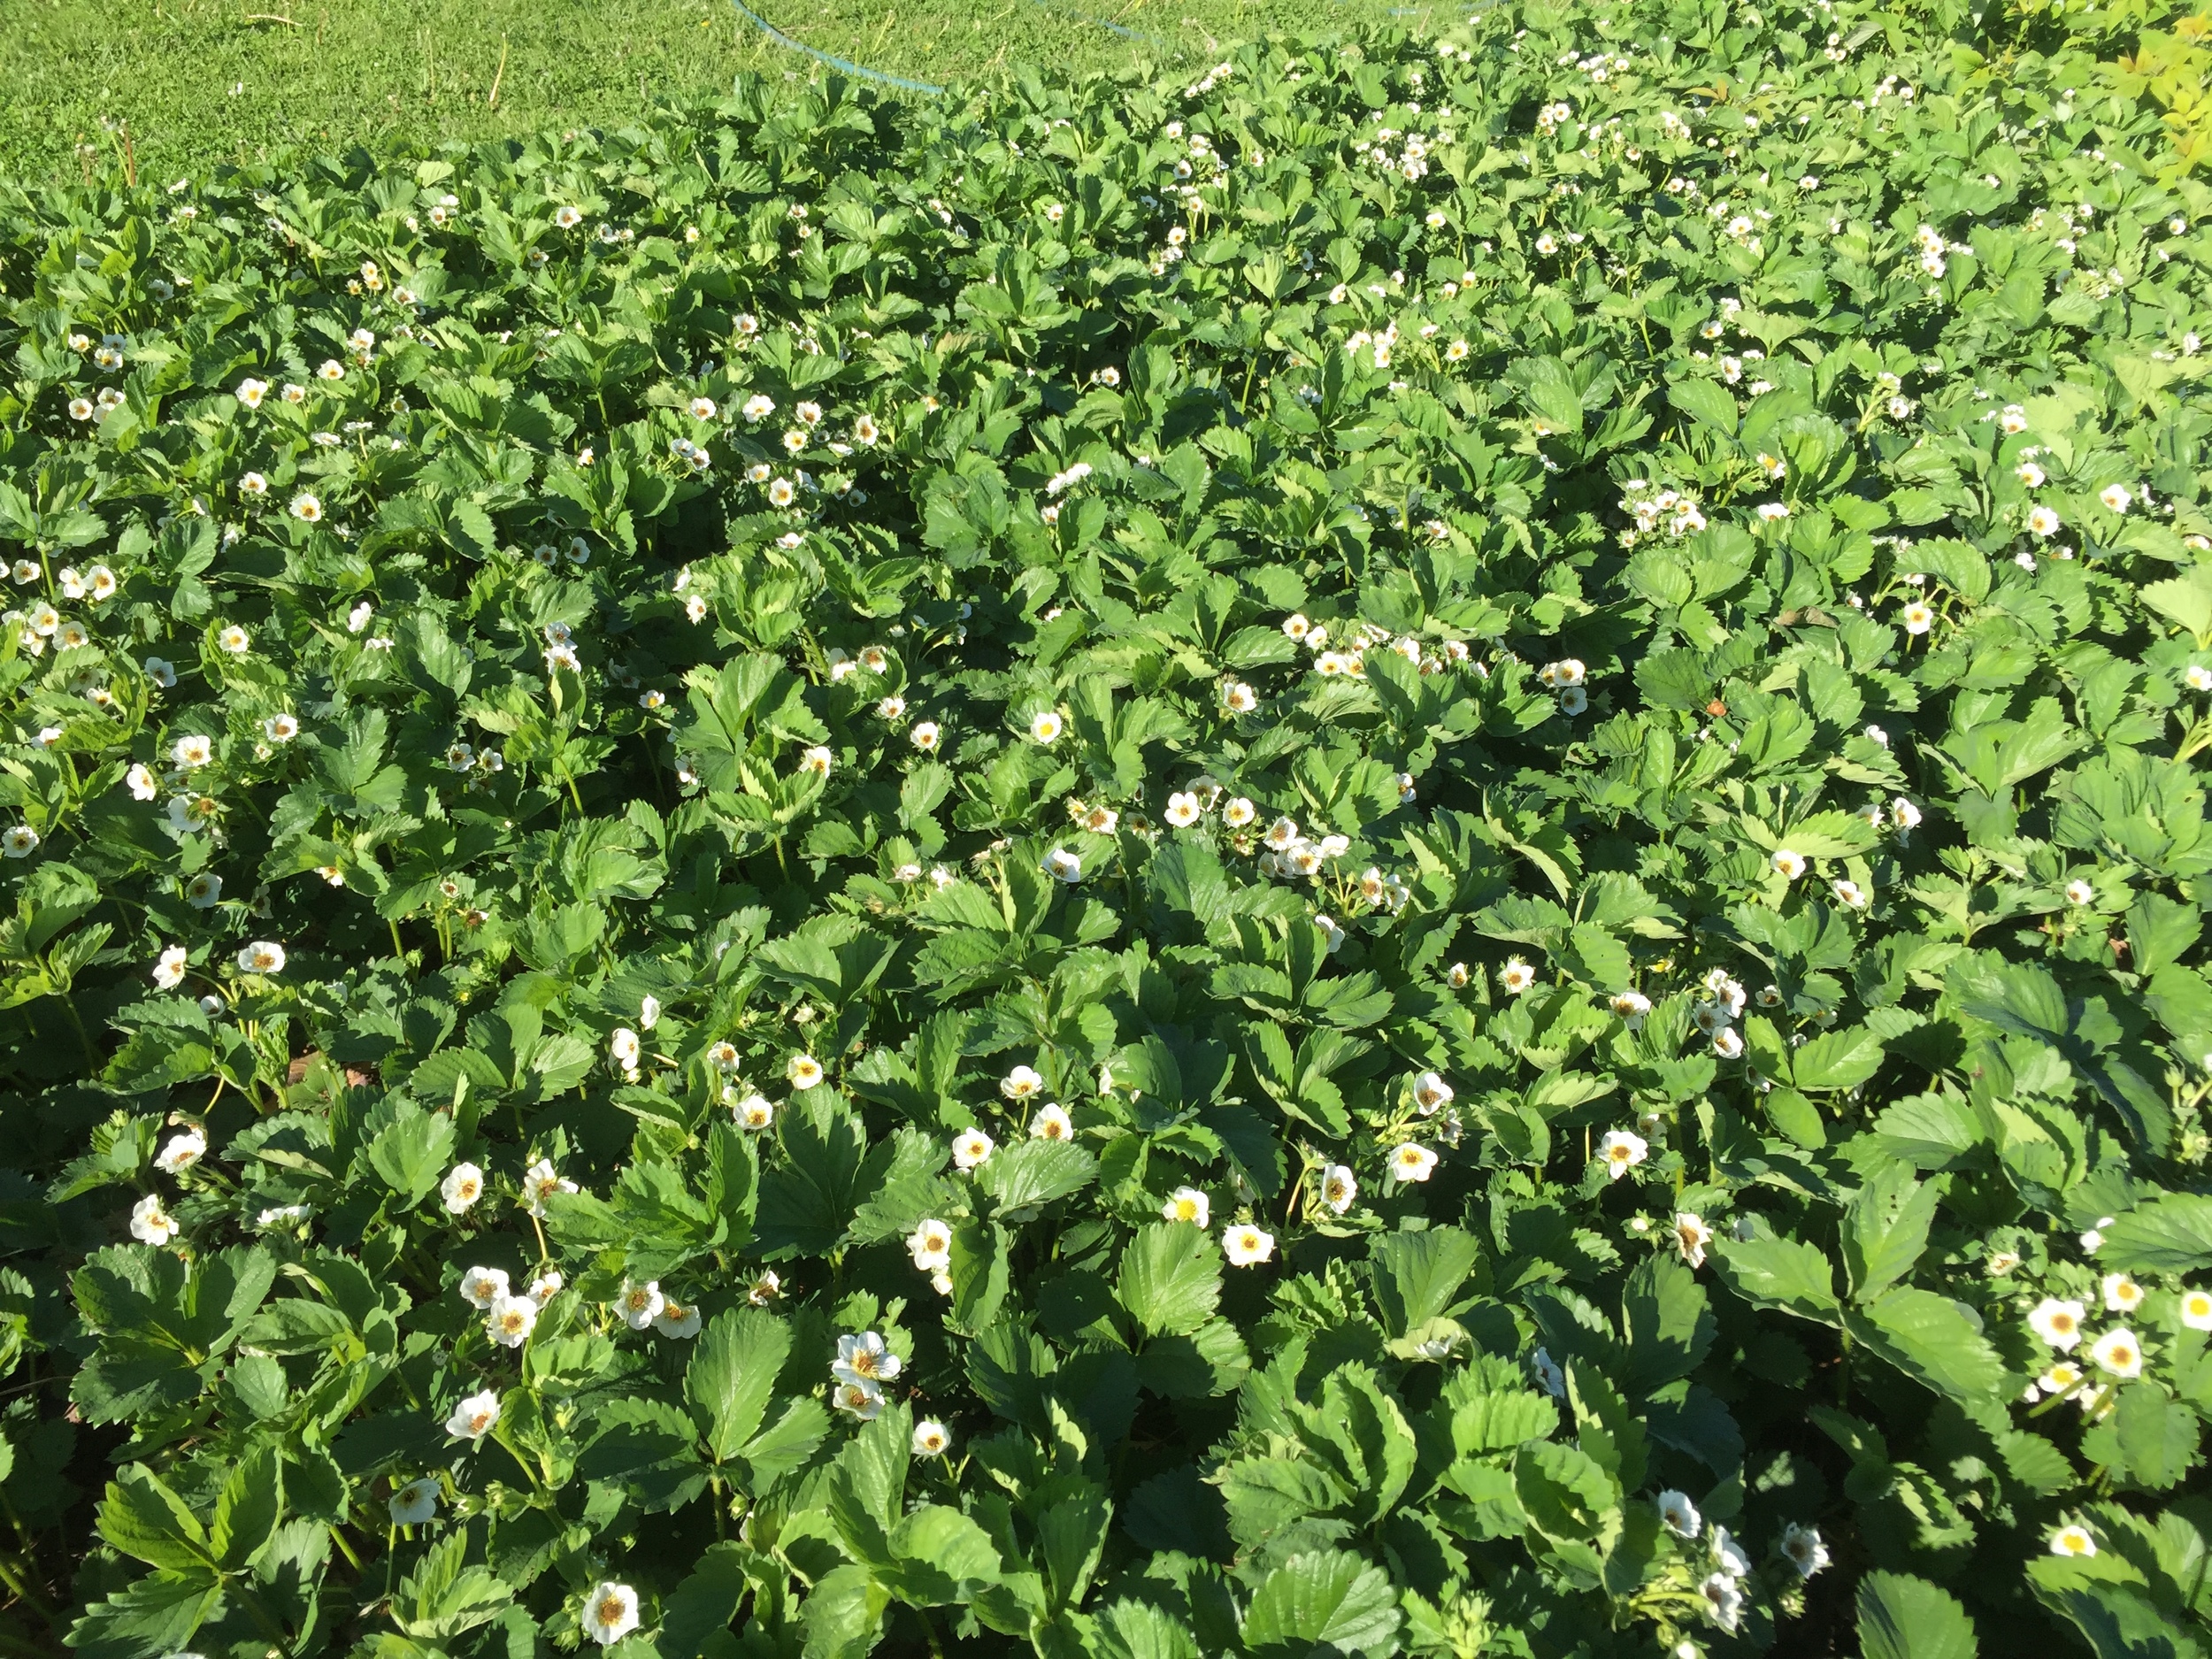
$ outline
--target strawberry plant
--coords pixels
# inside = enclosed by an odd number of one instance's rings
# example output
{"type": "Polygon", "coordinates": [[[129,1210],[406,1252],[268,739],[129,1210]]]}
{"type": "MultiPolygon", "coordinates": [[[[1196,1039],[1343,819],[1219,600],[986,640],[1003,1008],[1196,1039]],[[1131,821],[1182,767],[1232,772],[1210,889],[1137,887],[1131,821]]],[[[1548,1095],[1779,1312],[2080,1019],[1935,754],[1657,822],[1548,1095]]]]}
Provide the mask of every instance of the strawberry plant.
{"type": "Polygon", "coordinates": [[[1836,5],[1558,10],[1521,0],[1433,35],[1264,40],[1172,80],[1025,77],[929,104],[765,80],[629,129],[0,200],[0,465],[6,1113],[0,1420],[10,1650],[164,1655],[2185,1655],[2212,1647],[2201,1436],[2212,1402],[2212,994],[2203,942],[2212,666],[2207,191],[2164,165],[2157,103],[2124,103],[2032,19],[1970,50],[1948,18],[1836,5]]]}

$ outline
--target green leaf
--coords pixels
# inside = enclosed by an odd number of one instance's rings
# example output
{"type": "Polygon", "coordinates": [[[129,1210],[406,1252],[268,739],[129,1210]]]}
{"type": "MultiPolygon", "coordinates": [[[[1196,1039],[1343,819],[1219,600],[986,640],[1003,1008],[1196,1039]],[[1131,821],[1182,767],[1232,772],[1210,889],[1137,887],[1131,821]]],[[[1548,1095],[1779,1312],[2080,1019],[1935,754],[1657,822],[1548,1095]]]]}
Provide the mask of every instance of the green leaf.
{"type": "Polygon", "coordinates": [[[1217,1246],[1207,1233],[1187,1223],[1160,1222],[1141,1226],[1123,1248],[1115,1290],[1118,1301],[1149,1335],[1189,1335],[1211,1318],[1221,1294],[1223,1261],[1217,1246]]]}
{"type": "Polygon", "coordinates": [[[1623,1321],[1628,1343],[1629,1386],[1642,1394],[1688,1374],[1705,1358],[1717,1332],[1706,1292],[1687,1265],[1671,1255],[1647,1256],[1631,1272],[1623,1297],[1623,1321]]]}
{"type": "Polygon", "coordinates": [[[2212,1196],[2190,1194],[2167,1194],[2124,1214],[2102,1230],[2106,1240],[2099,1253],[2099,1262],[2118,1271],[2182,1274],[2212,1266],[2212,1196]]]}
{"type": "Polygon", "coordinates": [[[1382,1656],[1395,1652],[1401,1617],[1390,1580],[1382,1571],[1348,1551],[1329,1551],[1296,1555],[1267,1574],[1254,1592],[1243,1618],[1242,1640],[1254,1659],[1305,1659],[1314,1652],[1382,1656]]]}
{"type": "Polygon", "coordinates": [[[2148,1491],[2165,1491],[2180,1483],[2197,1457],[2200,1432],[2197,1412],[2170,1396],[2157,1381],[2145,1379],[2121,1386],[2109,1425],[2119,1456],[2108,1459],[2102,1445],[2092,1446],[2085,1437],[2084,1452],[2098,1460],[2119,1464],[2130,1484],[2148,1491]]]}
{"type": "Polygon", "coordinates": [[[227,1571],[239,1571],[274,1533],[282,1509],[280,1467],[274,1446],[264,1440],[234,1465],[218,1499],[209,1535],[209,1546],[219,1564],[227,1571]]]}
{"type": "Polygon", "coordinates": [[[1903,1287],[1887,1290],[1868,1306],[1848,1316],[1847,1325],[1855,1338],[1932,1387],[1970,1407],[1986,1406],[2005,1397],[2009,1378],[2003,1362],[1983,1333],[1979,1318],[1964,1305],[1923,1288],[1903,1287]]]}
{"type": "Polygon", "coordinates": [[[1097,1162],[1087,1150],[1069,1141],[1031,1138],[999,1150],[974,1173],[975,1184],[993,1199],[1002,1212],[1032,1209],[1079,1191],[1094,1178],[1097,1162]]]}
{"type": "Polygon", "coordinates": [[[741,1308],[718,1313],[695,1340],[684,1376],[684,1393],[710,1456],[717,1463],[729,1462],[759,1430],[775,1382],[790,1348],[791,1334],[788,1324],[760,1309],[741,1308]]]}
{"type": "Polygon", "coordinates": [[[1514,1456],[1513,1471],[1515,1492],[1532,1526],[1554,1540],[1594,1540],[1617,1513],[1622,1495],[1618,1483],[1606,1469],[1580,1447],[1552,1441],[1523,1445],[1514,1456]]]}
{"type": "Polygon", "coordinates": [[[1717,1260],[1720,1273],[1732,1289],[1754,1303],[1784,1310],[1804,1317],[1834,1324],[1840,1308],[1833,1290],[1832,1271],[1827,1256],[1813,1245],[1785,1237],[1759,1237],[1749,1240],[1729,1240],[1717,1244],[1717,1260]]]}
{"type": "Polygon", "coordinates": [[[802,1096],[783,1114],[779,1132],[783,1161],[763,1173],[757,1213],[756,1243],[764,1259],[774,1261],[803,1255],[826,1255],[840,1242],[856,1209],[860,1195],[857,1185],[866,1143],[864,1132],[857,1119],[827,1091],[817,1089],[802,1096]]]}
{"type": "Polygon", "coordinates": [[[369,1143],[365,1155],[371,1168],[403,1202],[403,1207],[416,1203],[435,1187],[452,1162],[456,1129],[449,1115],[430,1113],[411,1103],[403,1106],[396,1118],[369,1143]]]}
{"type": "Polygon", "coordinates": [[[1940,1194],[1937,1184],[1916,1182],[1908,1166],[1892,1162],[1880,1164],[1847,1208],[1842,1235],[1843,1256],[1854,1301],[1867,1302],[1904,1277],[1924,1252],[1940,1194]]]}
{"type": "Polygon", "coordinates": [[[1948,1593],[1921,1578],[1878,1570],[1863,1577],[1856,1593],[1858,1636],[1863,1659],[1978,1659],[1978,1649],[1974,1624],[1959,1602],[1948,1593]]]}
{"type": "Polygon", "coordinates": [[[1417,1232],[1402,1231],[1379,1235],[1371,1246],[1370,1257],[1376,1294],[1388,1334],[1397,1337],[1448,1312],[1459,1290],[1479,1259],[1480,1247],[1473,1234],[1447,1225],[1417,1232]]]}
{"type": "Polygon", "coordinates": [[[1680,379],[1667,387],[1668,401],[1706,429],[1724,439],[1733,440],[1740,413],[1734,396],[1716,381],[1699,379],[1680,379]]]}
{"type": "Polygon", "coordinates": [[[1884,1053],[1881,1041],[1863,1026],[1824,1033],[1809,1040],[1790,1056],[1790,1079],[1799,1089],[1824,1090],[1856,1087],[1872,1078],[1883,1064],[1884,1053]]]}
{"type": "Polygon", "coordinates": [[[879,1416],[864,1425],[846,1445],[831,1469],[827,1487],[829,1513],[849,1552],[866,1563],[888,1564],[893,1555],[891,1536],[902,1512],[912,1424],[903,1405],[887,1405],[879,1416]]]}
{"type": "Polygon", "coordinates": [[[131,1464],[108,1486],[96,1519],[102,1538],[117,1550],[157,1568],[182,1570],[215,1564],[206,1530],[180,1498],[143,1465],[131,1464]]]}
{"type": "Polygon", "coordinates": [[[2193,634],[2200,649],[2212,649],[2212,566],[2199,563],[2182,576],[2143,586],[2139,591],[2142,603],[2193,634]]]}

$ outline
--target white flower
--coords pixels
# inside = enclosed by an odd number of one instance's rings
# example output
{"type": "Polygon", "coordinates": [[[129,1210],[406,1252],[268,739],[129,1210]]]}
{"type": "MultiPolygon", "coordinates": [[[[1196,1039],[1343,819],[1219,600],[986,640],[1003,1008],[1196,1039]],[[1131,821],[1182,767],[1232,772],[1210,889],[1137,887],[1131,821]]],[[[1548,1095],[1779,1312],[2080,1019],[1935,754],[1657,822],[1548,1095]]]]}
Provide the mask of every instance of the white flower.
{"type": "Polygon", "coordinates": [[[1390,1155],[1389,1168],[1393,1179],[1401,1183],[1426,1182],[1439,1161],[1434,1152],[1417,1143],[1406,1142],[1396,1147],[1390,1155]]]}
{"type": "Polygon", "coordinates": [[[1499,972],[1498,977],[1501,986],[1509,995],[1519,995],[1531,989],[1535,982],[1536,975],[1532,966],[1521,958],[1513,957],[1499,972]]]}
{"type": "Polygon", "coordinates": [[[2131,504],[2132,497],[2130,491],[2123,486],[2116,483],[2106,487],[2100,494],[2100,500],[2108,509],[2116,514],[2124,514],[2131,504]]]}
{"type": "Polygon", "coordinates": [[[803,1091],[820,1086],[826,1074],[821,1064],[810,1055],[799,1054],[792,1056],[787,1063],[785,1079],[795,1089],[803,1091]]]}
{"type": "Polygon", "coordinates": [[[832,1364],[833,1374],[839,1382],[879,1386],[897,1378],[902,1370],[899,1356],[890,1351],[883,1337],[873,1331],[838,1338],[837,1355],[832,1364]]]}
{"type": "Polygon", "coordinates": [[[2071,1351],[2080,1340],[2084,1308],[2081,1302],[2047,1297],[2029,1314],[2029,1325],[2035,1334],[2047,1345],[2062,1351],[2071,1351]]]}
{"type": "Polygon", "coordinates": [[[288,713],[282,713],[265,719],[263,724],[264,733],[272,742],[279,744],[288,743],[296,737],[301,727],[296,718],[288,713]]]}
{"type": "Polygon", "coordinates": [[[501,1414],[500,1397],[494,1392],[487,1390],[467,1397],[459,1402],[444,1425],[448,1435],[453,1439],[478,1442],[498,1423],[501,1414]]]}
{"type": "Polygon", "coordinates": [[[403,1526],[424,1524],[435,1517],[440,1493],[439,1484],[435,1477],[425,1477],[397,1489],[389,1499],[388,1510],[393,1524],[403,1526]]]}
{"type": "Polygon", "coordinates": [[[213,759],[211,740],[204,735],[193,734],[178,738],[172,747],[173,762],[180,770],[190,770],[208,764],[213,759]]]}
{"type": "Polygon", "coordinates": [[[1792,1522],[1786,1525],[1778,1545],[1779,1551],[1802,1578],[1807,1580],[1830,1563],[1831,1556],[1816,1528],[1792,1522]]]}
{"type": "Polygon", "coordinates": [[[1164,1203],[1161,1212],[1164,1219],[1194,1224],[1202,1229],[1210,1226],[1210,1207],[1209,1196],[1204,1193],[1188,1186],[1176,1188],[1164,1203]]]}
{"type": "Polygon", "coordinates": [[[1041,1091],[1044,1086],[1044,1080],[1039,1073],[1026,1064],[1018,1064],[1000,1083],[1000,1092],[1008,1101],[1018,1102],[1025,1101],[1041,1091]]]}
{"type": "Polygon", "coordinates": [[[142,1241],[157,1247],[165,1245],[177,1232],[177,1225],[163,1208],[158,1195],[150,1194],[136,1203],[131,1212],[130,1229],[133,1236],[142,1241]]]}
{"type": "Polygon", "coordinates": [[[2065,1557],[2094,1557],[2098,1552],[2098,1547],[2086,1529],[2078,1525],[2069,1525],[2059,1529],[2050,1539],[2048,1548],[2052,1555],[2065,1557]]]}
{"type": "Polygon", "coordinates": [[[1057,713],[1048,710],[1036,712],[1029,721],[1028,731],[1032,740],[1041,745],[1051,745],[1062,733],[1064,725],[1057,713]]]}
{"type": "Polygon", "coordinates": [[[180,944],[165,947],[151,974],[158,989],[173,990],[184,979],[188,957],[187,948],[180,944]]]}
{"type": "Polygon", "coordinates": [[[1687,1494],[1673,1489],[1661,1491],[1656,1501],[1663,1524],[1677,1536],[1687,1540],[1697,1539],[1702,1527],[1702,1517],[1687,1494]]]}
{"type": "Polygon", "coordinates": [[[2100,1288],[2104,1307],[2108,1312],[2132,1313],[2142,1304],[2145,1294],[2140,1286],[2127,1274],[2112,1272],[2102,1277],[2100,1288]]]}
{"type": "Polygon", "coordinates": [[[1929,632],[1935,617],[1933,610],[1923,601],[1914,600],[1905,605],[1900,614],[1901,623],[1908,634],[1916,636],[1924,635],[1929,632]]]}
{"type": "Polygon", "coordinates": [[[2190,689],[2200,692],[2212,691],[2212,667],[2193,664],[2185,670],[2185,682],[2190,689]]]}
{"type": "Polygon", "coordinates": [[[242,972],[259,975],[271,975],[281,972],[286,964],[286,953],[280,944],[266,941],[250,943],[240,950],[237,956],[237,964],[242,972]]]}
{"type": "Polygon", "coordinates": [[[1358,1188],[1353,1171],[1349,1167],[1340,1164],[1327,1164],[1320,1171],[1319,1191],[1322,1202],[1334,1213],[1340,1216],[1346,1213],[1356,1199],[1358,1188]]]}
{"type": "Polygon", "coordinates": [[[826,778],[832,770],[834,757],[832,751],[826,746],[813,746],[803,750],[800,761],[800,771],[826,778]]]}
{"type": "Polygon", "coordinates": [[[1248,1224],[1231,1225],[1224,1230],[1223,1247],[1228,1261],[1233,1265],[1246,1266],[1266,1262],[1271,1259],[1275,1243],[1273,1235],[1248,1224]]]}
{"type": "Polygon", "coordinates": [[[780,1276],[772,1269],[763,1269],[748,1289],[748,1304],[757,1307],[765,1307],[777,1299],[780,1293],[780,1276]]]}
{"type": "Polygon", "coordinates": [[[733,1117],[738,1126],[748,1131],[762,1131],[773,1122],[773,1107],[766,1098],[757,1093],[749,1093],[733,1103],[733,1117]]]}
{"type": "Polygon", "coordinates": [[[1455,1092],[1445,1079],[1437,1072],[1431,1071],[1417,1075],[1412,1082],[1412,1094],[1416,1106],[1425,1116],[1432,1114],[1453,1100],[1455,1092]]]}
{"type": "Polygon", "coordinates": [[[949,1447],[950,1434],[945,1425],[934,1419],[925,1418],[916,1423],[910,1441],[912,1455],[920,1457],[936,1457],[943,1455],[949,1447]]]}
{"type": "Polygon", "coordinates": [[[238,384],[234,395],[240,404],[249,410],[257,410],[265,396],[268,388],[266,382],[248,377],[238,384]]]}
{"type": "Polygon", "coordinates": [[[2048,507],[2039,505],[2031,510],[2026,521],[2028,529],[2037,536],[2047,538],[2055,534],[2062,526],[2059,516],[2048,507]]]}
{"type": "Polygon", "coordinates": [[[1732,1632],[1737,1628],[1741,1614],[1743,1597],[1734,1578],[1724,1572],[1714,1572],[1698,1586],[1707,1617],[1720,1630],[1732,1632]]]}
{"type": "Polygon", "coordinates": [[[347,626],[349,633],[357,634],[363,631],[374,615],[374,607],[372,602],[363,599],[348,612],[347,626]]]}
{"type": "Polygon", "coordinates": [[[585,1633],[603,1647],[611,1646],[639,1626],[639,1598],[633,1587],[611,1581],[603,1581],[595,1586],[588,1599],[586,1615],[581,1623],[585,1633]]]}
{"type": "Polygon", "coordinates": [[[905,1240],[917,1269],[923,1271],[938,1271],[949,1267],[952,1229],[942,1220],[925,1219],[905,1240]]]}
{"type": "Polygon", "coordinates": [[[1611,1010],[1632,1032],[1639,1030],[1650,1011],[1651,1002],[1647,996],[1633,991],[1624,991],[1611,997],[1609,1004],[1611,1010]]]}
{"type": "Polygon", "coordinates": [[[665,1300],[657,1281],[639,1282],[625,1279],[617,1299],[618,1311],[633,1330],[641,1330],[648,1327],[663,1310],[665,1300]]]}
{"type": "Polygon", "coordinates": [[[1256,806],[1248,798],[1240,796],[1230,799],[1223,807],[1223,823],[1231,829],[1241,829],[1250,825],[1256,818],[1256,806]]]}
{"type": "Polygon", "coordinates": [[[995,1143],[990,1136],[979,1129],[969,1129],[955,1138],[952,1147],[953,1162],[962,1171],[971,1171],[987,1161],[995,1149],[995,1143]]]}
{"type": "Polygon", "coordinates": [[[1605,1135],[1600,1144],[1600,1156],[1606,1164],[1610,1179],[1618,1179],[1631,1169],[1645,1161],[1648,1149],[1646,1141],[1631,1131],[1612,1130],[1605,1135]]]}
{"type": "Polygon", "coordinates": [[[758,422],[772,413],[776,406],[772,399],[763,394],[756,394],[747,399],[741,407],[741,414],[749,422],[758,422]]]}
{"type": "Polygon", "coordinates": [[[478,1202],[483,1192],[483,1171],[473,1163],[463,1162],[456,1165],[444,1178],[440,1187],[441,1196],[446,1210],[456,1215],[464,1214],[478,1202]]]}
{"type": "Polygon", "coordinates": [[[1706,1258],[1706,1248],[1715,1235],[1701,1217],[1693,1212],[1683,1211],[1674,1217],[1673,1228],[1678,1248],[1683,1260],[1694,1269],[1702,1265],[1706,1258]]]}
{"type": "Polygon", "coordinates": [[[2112,1225],[2113,1217],[2108,1216],[2100,1218],[2093,1227],[2079,1235],[2078,1243],[2085,1253],[2093,1255],[2101,1248],[2104,1240],[2102,1229],[2112,1225]]]}
{"type": "Polygon", "coordinates": [[[1726,1059],[1733,1059],[1740,1056],[1744,1050],[1744,1042],[1740,1033],[1730,1026],[1714,1033],[1713,1047],[1717,1056],[1726,1059]]]}
{"type": "Polygon", "coordinates": [[[2142,1371],[2142,1355],[2140,1346],[2131,1333],[2124,1328],[2116,1328],[2101,1335],[2092,1346],[2089,1357],[2102,1370],[2116,1379],[2127,1379],[2139,1377],[2142,1371]]]}
{"type": "Polygon", "coordinates": [[[289,505],[289,511],[295,518],[310,524],[319,522],[323,515],[323,508],[319,497],[310,492],[302,492],[295,495],[289,505]]]}
{"type": "Polygon", "coordinates": [[[2068,902],[2076,906],[2086,906],[2095,899],[2095,889],[2090,881],[2081,879],[2076,879],[2068,882],[2064,890],[2068,902]]]}
{"type": "Polygon", "coordinates": [[[926,753],[935,749],[941,741],[941,729],[936,722],[925,721],[917,724],[910,733],[910,740],[916,748],[926,753]]]}
{"type": "Polygon", "coordinates": [[[1169,796],[1164,814],[1167,822],[1173,827],[1187,827],[1197,821],[1201,814],[1201,809],[1195,795],[1189,792],[1175,792],[1169,796]]]}
{"type": "Polygon", "coordinates": [[[1071,1119],[1064,1108],[1056,1103],[1048,1103],[1034,1115],[1029,1126],[1029,1133],[1033,1140],[1066,1141],[1071,1138],[1073,1132],[1071,1119]]]}
{"type": "Polygon", "coordinates": [[[647,993],[641,999],[639,1023],[640,1029],[649,1031],[656,1027],[663,1006],[657,998],[647,993]]]}
{"type": "Polygon", "coordinates": [[[1848,909],[1857,910],[1865,909],[1870,900],[1864,891],[1855,881],[1839,879],[1832,882],[1832,889],[1838,902],[1848,909]]]}
{"type": "Polygon", "coordinates": [[[1807,866],[1806,862],[1802,856],[1789,849],[1778,849],[1772,853],[1769,861],[1771,868],[1789,881],[1793,881],[1802,875],[1807,866]]]}
{"type": "Polygon", "coordinates": [[[610,1055],[617,1065],[627,1071],[634,1071],[641,1054],[641,1041],[636,1031],[626,1027],[616,1027],[610,1038],[610,1055]]]}
{"type": "Polygon", "coordinates": [[[488,1310],[497,1299],[509,1292],[509,1278],[504,1269],[474,1266],[463,1274],[457,1286],[460,1294],[472,1305],[480,1310],[488,1310]]]}
{"type": "Polygon", "coordinates": [[[523,1179],[523,1188],[530,1215],[541,1218],[545,1214],[545,1202],[550,1196],[559,1194],[572,1194],[579,1190],[577,1184],[559,1176],[549,1160],[540,1159],[527,1169],[523,1179]]]}
{"type": "Polygon", "coordinates": [[[879,1415],[882,1405],[882,1391],[872,1384],[864,1382],[842,1382],[833,1386],[832,1398],[834,1408],[863,1422],[871,1421],[879,1415]]]}
{"type": "Polygon", "coordinates": [[[41,839],[35,831],[27,826],[13,826],[0,833],[0,855],[18,859],[28,856],[40,844],[41,839]]]}
{"type": "Polygon", "coordinates": [[[173,1137],[155,1160],[155,1168],[165,1173],[173,1175],[196,1164],[206,1153],[207,1142],[204,1133],[196,1129],[189,1129],[173,1137]]]}
{"type": "Polygon", "coordinates": [[[488,1335],[500,1346],[511,1348],[520,1347],[530,1334],[538,1317],[539,1305],[529,1297],[503,1294],[494,1300],[487,1312],[486,1327],[488,1335]]]}
{"type": "Polygon", "coordinates": [[[525,1294],[541,1309],[560,1291],[565,1282],[564,1276],[557,1270],[549,1270],[531,1282],[525,1294]]]}
{"type": "Polygon", "coordinates": [[[1041,866],[1044,872],[1064,884],[1073,885],[1080,881],[1081,862],[1078,855],[1062,849],[1054,848],[1042,861],[1041,866]]]}
{"type": "Polygon", "coordinates": [[[672,1300],[664,1300],[662,1309],[651,1322],[654,1329],[664,1337],[674,1340],[687,1340],[696,1336],[702,1326],[703,1315],[696,1303],[680,1303],[672,1300]]]}
{"type": "Polygon", "coordinates": [[[134,798],[142,801],[151,801],[157,797],[158,783],[153,771],[142,763],[134,763],[126,774],[126,782],[134,798]]]}
{"type": "Polygon", "coordinates": [[[2192,1287],[2182,1292],[2179,1300],[2179,1317],[2184,1327],[2200,1331],[2212,1331],[2212,1292],[2192,1287]]]}

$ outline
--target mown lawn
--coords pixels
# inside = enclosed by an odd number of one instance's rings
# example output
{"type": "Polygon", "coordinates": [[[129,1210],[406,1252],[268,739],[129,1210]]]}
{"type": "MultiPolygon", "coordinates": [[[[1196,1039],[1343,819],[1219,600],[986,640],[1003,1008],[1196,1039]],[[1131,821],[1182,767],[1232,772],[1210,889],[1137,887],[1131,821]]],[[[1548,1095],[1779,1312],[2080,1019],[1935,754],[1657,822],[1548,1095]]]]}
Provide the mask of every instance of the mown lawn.
{"type": "MultiPolygon", "coordinates": [[[[149,175],[176,174],[298,143],[330,149],[397,137],[419,143],[631,120],[660,98],[713,92],[741,69],[809,72],[810,58],[772,41],[726,0],[6,0],[0,15],[0,175],[42,180],[102,164],[73,153],[80,143],[98,146],[112,166],[123,150],[114,123],[127,122],[134,162],[149,175]]],[[[1277,26],[1346,23],[1400,9],[1376,0],[757,0],[751,11],[819,50],[910,79],[937,81],[1024,63],[1102,68],[1156,56],[1203,56],[1220,41],[1277,26]],[[1102,18],[1150,39],[1139,42],[1104,26],[1102,18]]]]}

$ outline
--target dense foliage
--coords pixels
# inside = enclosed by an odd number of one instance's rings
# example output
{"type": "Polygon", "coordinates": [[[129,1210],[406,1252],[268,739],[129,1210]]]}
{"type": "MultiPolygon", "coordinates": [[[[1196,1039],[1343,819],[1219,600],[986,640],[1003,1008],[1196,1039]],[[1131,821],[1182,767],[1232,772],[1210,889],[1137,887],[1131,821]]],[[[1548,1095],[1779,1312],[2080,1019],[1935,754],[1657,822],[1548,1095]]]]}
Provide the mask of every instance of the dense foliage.
{"type": "Polygon", "coordinates": [[[1033,81],[915,108],[780,83],[633,131],[0,205],[0,523],[14,590],[4,636],[4,1451],[10,1649],[92,1655],[749,1655],[971,1651],[1161,1659],[1202,1655],[2205,1654],[2212,1503],[2190,1494],[2212,1397],[2205,753],[2212,745],[2208,193],[2167,173],[2158,105],[2122,103],[2080,58],[1869,12],[1657,4],[1572,19],[1526,3],[1441,35],[1241,48],[1195,81],[1033,81]]]}

